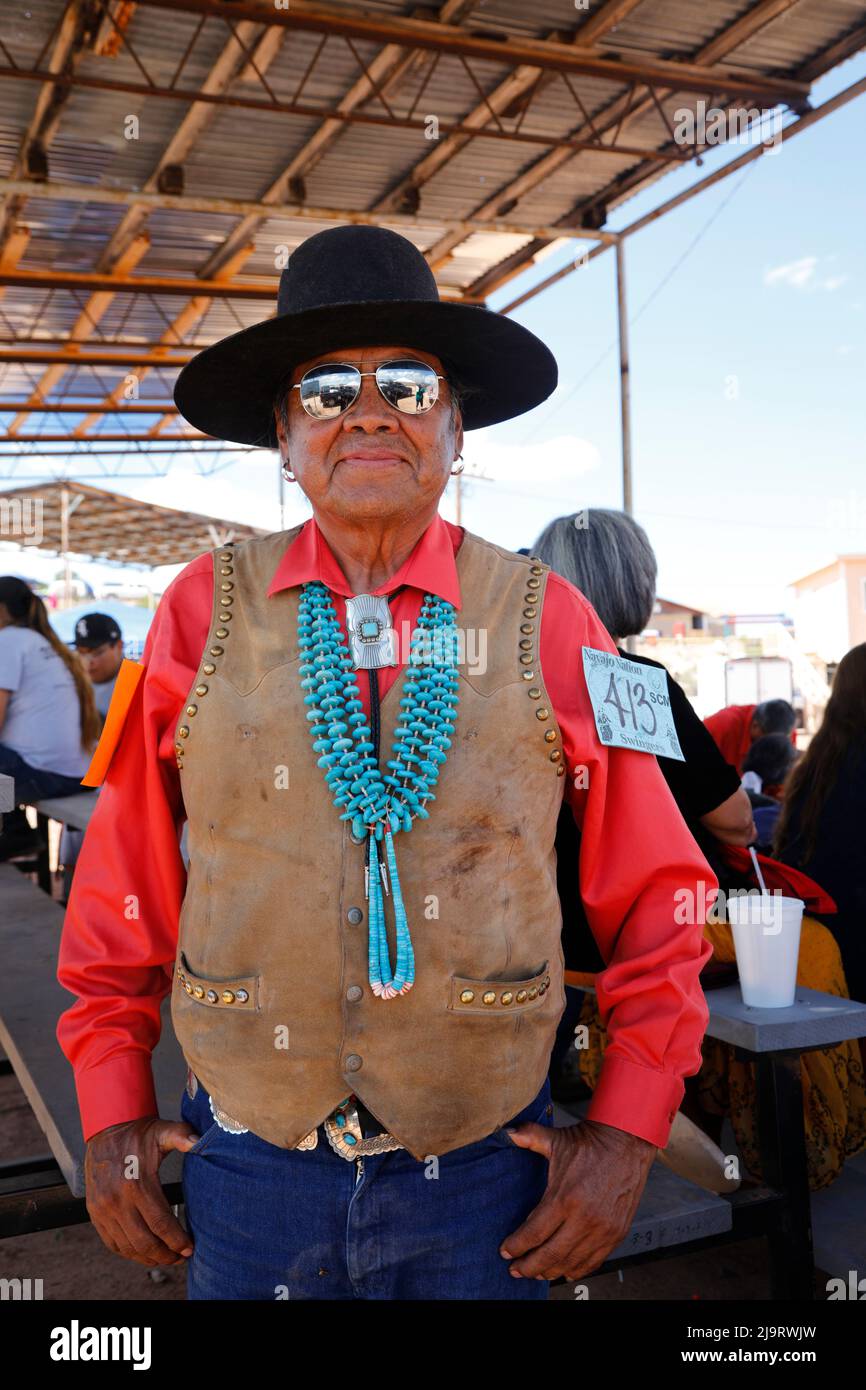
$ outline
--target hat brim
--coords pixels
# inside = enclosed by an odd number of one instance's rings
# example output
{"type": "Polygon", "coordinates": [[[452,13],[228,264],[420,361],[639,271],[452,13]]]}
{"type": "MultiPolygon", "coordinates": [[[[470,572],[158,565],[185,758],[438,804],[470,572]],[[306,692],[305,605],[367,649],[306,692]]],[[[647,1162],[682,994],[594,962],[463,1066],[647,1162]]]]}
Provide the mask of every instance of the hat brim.
{"type": "Polygon", "coordinates": [[[209,435],[232,442],[277,449],[272,403],[281,382],[292,367],[335,349],[394,344],[427,351],[439,357],[472,391],[461,410],[464,430],[482,428],[522,414],[544,401],[556,387],[559,372],[552,352],[538,337],[516,322],[485,307],[436,301],[424,302],[368,301],[313,309],[296,314],[278,316],[238,332],[199,352],[178,374],[173,397],[186,421],[209,435]]]}

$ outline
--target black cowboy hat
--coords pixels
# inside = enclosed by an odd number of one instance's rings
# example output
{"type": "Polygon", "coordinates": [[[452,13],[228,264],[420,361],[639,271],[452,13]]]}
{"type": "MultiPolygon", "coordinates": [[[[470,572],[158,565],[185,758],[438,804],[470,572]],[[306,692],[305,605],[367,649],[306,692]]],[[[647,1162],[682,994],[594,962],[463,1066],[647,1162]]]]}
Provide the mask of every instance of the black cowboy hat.
{"type": "Polygon", "coordinates": [[[441,301],[432,271],[422,253],[407,238],[381,226],[347,224],[313,234],[294,251],[280,277],[276,316],[236,333],[199,352],[179,373],[173,396],[184,418],[202,431],[221,439],[275,449],[277,444],[273,414],[274,396],[297,364],[335,349],[394,344],[435,354],[468,390],[462,411],[464,429],[477,429],[517,416],[544,401],[557,386],[557,363],[549,348],[525,327],[484,306],[441,301]]]}

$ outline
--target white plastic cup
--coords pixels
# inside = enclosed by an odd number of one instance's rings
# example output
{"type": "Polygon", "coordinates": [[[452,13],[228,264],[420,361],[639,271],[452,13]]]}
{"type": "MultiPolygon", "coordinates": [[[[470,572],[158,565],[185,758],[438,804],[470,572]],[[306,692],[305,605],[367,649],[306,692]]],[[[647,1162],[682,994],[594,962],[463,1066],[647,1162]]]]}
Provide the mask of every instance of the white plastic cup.
{"type": "Polygon", "coordinates": [[[727,895],[728,919],[732,928],[742,999],[746,1005],[759,1008],[789,1007],[794,1005],[802,918],[805,904],[798,898],[787,897],[777,892],[767,893],[751,892],[744,896],[727,895]]]}

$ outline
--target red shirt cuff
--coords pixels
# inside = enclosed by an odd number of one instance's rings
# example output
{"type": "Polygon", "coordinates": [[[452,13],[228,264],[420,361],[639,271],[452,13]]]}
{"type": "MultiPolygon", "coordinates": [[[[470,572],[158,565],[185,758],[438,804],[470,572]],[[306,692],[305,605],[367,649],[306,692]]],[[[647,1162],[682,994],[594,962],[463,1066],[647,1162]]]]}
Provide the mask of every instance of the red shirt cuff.
{"type": "Polygon", "coordinates": [[[624,1058],[607,1053],[604,1059],[599,1079],[586,1114],[586,1119],[614,1127],[644,1139],[662,1149],[667,1145],[673,1120],[685,1094],[685,1086],[683,1080],[671,1074],[640,1066],[624,1058]]]}
{"type": "Polygon", "coordinates": [[[86,1142],[102,1129],[139,1118],[159,1115],[150,1060],[139,1051],[120,1055],[75,1073],[75,1080],[84,1138],[86,1142]]]}

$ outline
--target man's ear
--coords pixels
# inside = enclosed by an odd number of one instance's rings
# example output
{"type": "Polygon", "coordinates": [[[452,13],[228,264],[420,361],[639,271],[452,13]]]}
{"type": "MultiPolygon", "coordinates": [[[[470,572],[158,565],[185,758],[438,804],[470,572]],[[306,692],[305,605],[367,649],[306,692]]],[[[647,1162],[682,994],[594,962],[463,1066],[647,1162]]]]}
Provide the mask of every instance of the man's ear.
{"type": "Polygon", "coordinates": [[[273,414],[274,416],[275,428],[281,459],[284,463],[286,457],[287,443],[286,432],[279,412],[275,408],[273,414]]]}
{"type": "Polygon", "coordinates": [[[458,456],[462,451],[464,442],[464,438],[462,420],[462,414],[455,430],[455,452],[458,456]]]}

